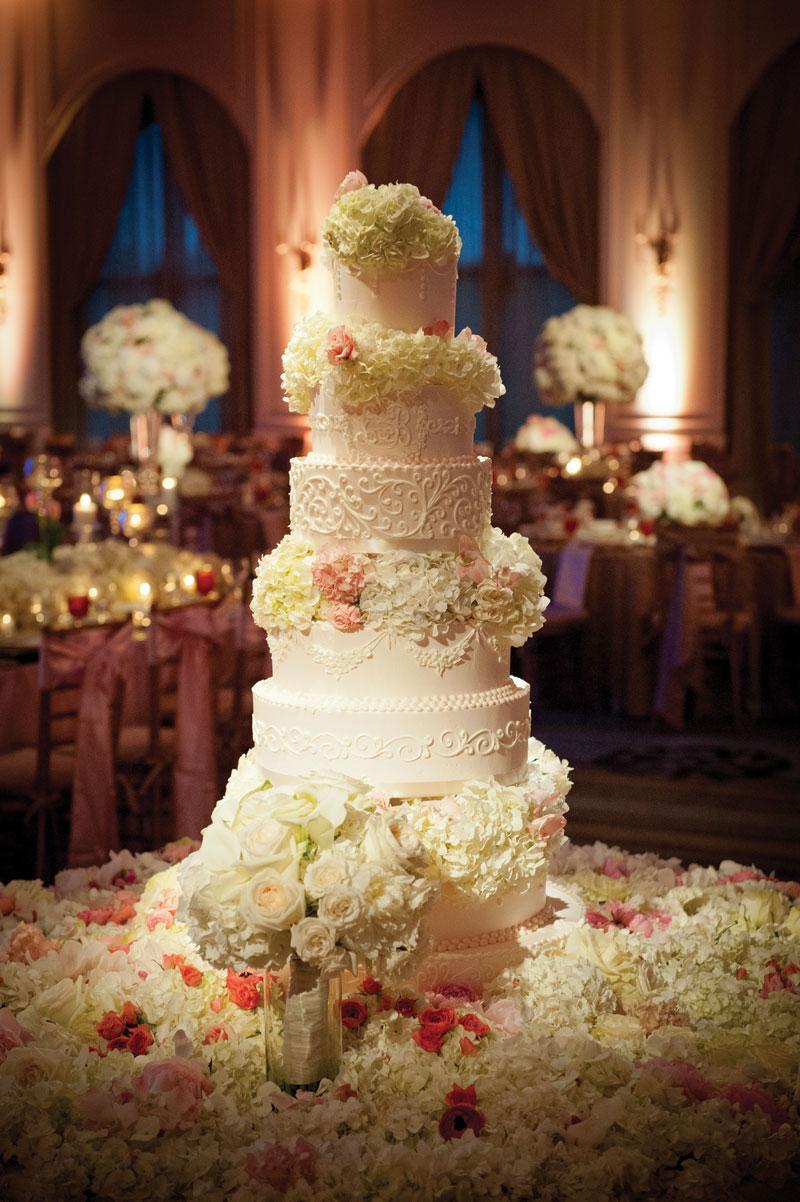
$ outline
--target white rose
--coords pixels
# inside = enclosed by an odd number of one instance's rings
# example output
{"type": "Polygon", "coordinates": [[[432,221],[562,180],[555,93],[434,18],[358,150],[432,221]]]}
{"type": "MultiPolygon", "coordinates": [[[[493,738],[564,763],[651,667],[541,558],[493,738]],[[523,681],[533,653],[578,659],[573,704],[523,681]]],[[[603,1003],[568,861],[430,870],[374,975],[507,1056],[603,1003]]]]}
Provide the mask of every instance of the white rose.
{"type": "Polygon", "coordinates": [[[294,858],[290,831],[284,825],[272,818],[254,819],[238,833],[241,849],[242,862],[252,868],[271,867],[280,872],[287,868],[292,862],[294,858]]]}
{"type": "Polygon", "coordinates": [[[362,900],[358,892],[348,885],[337,885],[325,893],[319,901],[318,910],[319,917],[338,930],[343,930],[349,928],[357,922],[362,912],[362,900]]]}
{"type": "Polygon", "coordinates": [[[290,826],[307,826],[308,822],[316,816],[318,809],[318,802],[316,797],[309,789],[292,789],[288,787],[280,787],[271,791],[266,798],[266,803],[269,815],[278,822],[290,826]]]}
{"type": "Polygon", "coordinates": [[[349,879],[349,871],[347,863],[343,856],[333,852],[326,852],[308,866],[304,879],[304,884],[306,892],[310,897],[315,899],[335,887],[346,883],[349,879]]]}
{"type": "Polygon", "coordinates": [[[374,916],[402,911],[405,904],[403,884],[410,879],[401,873],[391,873],[381,866],[371,863],[362,865],[353,878],[353,887],[362,895],[367,910],[374,916]]]}
{"type": "Polygon", "coordinates": [[[409,867],[424,861],[425,855],[423,846],[417,834],[407,821],[396,815],[387,812],[372,815],[368,820],[362,844],[363,852],[368,860],[391,867],[398,865],[409,867]]]}
{"type": "Polygon", "coordinates": [[[213,870],[230,868],[240,861],[240,846],[238,837],[221,822],[212,821],[210,825],[204,829],[202,843],[199,855],[206,867],[213,870]]]}
{"type": "Polygon", "coordinates": [[[302,918],[305,912],[305,893],[299,882],[280,875],[269,867],[254,875],[242,891],[240,902],[240,911],[243,918],[254,930],[284,931],[290,928],[302,918]]]}
{"type": "Polygon", "coordinates": [[[738,921],[749,929],[757,929],[765,925],[780,924],[784,918],[785,904],[779,893],[771,888],[745,890],[739,904],[738,921]]]}
{"type": "Polygon", "coordinates": [[[299,957],[307,963],[317,966],[333,954],[336,946],[336,932],[327,922],[319,918],[306,917],[294,925],[291,932],[291,945],[299,957]]]}

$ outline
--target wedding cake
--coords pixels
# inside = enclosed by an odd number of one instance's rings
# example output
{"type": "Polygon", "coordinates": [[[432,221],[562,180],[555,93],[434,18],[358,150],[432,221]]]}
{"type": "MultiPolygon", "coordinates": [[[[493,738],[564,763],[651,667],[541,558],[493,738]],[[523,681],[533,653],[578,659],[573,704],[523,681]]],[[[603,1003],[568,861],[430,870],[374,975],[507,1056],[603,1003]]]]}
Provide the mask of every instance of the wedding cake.
{"type": "Polygon", "coordinates": [[[184,883],[190,919],[202,949],[254,961],[259,931],[289,931],[290,946],[304,959],[329,967],[334,945],[384,962],[422,942],[434,953],[468,952],[512,941],[526,925],[543,922],[548,860],[562,838],[568,767],[531,737],[529,684],[509,674],[510,652],[541,626],[546,603],[540,560],[520,534],[506,535],[491,526],[491,462],[474,451],[475,414],[504,393],[496,360],[476,333],[454,330],[459,237],[456,225],[410,184],[372,186],[357,172],[345,179],[323,227],[324,256],[332,283],[330,310],[299,322],[284,355],[283,388],[291,410],[308,416],[314,449],[291,464],[291,532],[258,566],[251,610],[269,639],[274,674],[253,687],[253,748],[234,775],[184,883]],[[287,821],[305,850],[289,853],[278,828],[287,821]],[[282,892],[289,877],[306,890],[293,909],[282,892]],[[333,878],[338,910],[319,891],[333,878]],[[349,923],[351,901],[360,917],[349,923]],[[404,880],[405,902],[394,886],[404,880]]]}

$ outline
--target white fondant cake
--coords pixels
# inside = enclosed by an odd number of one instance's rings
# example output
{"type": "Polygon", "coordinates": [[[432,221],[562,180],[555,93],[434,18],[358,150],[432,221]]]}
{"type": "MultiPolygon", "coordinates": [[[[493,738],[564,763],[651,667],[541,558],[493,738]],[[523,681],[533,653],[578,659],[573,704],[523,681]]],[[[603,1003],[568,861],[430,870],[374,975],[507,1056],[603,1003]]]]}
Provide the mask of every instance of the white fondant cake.
{"type": "Polygon", "coordinates": [[[538,558],[518,534],[507,538],[491,528],[491,463],[474,452],[475,411],[503,393],[496,362],[472,331],[453,332],[459,238],[451,223],[407,185],[390,185],[335,204],[323,233],[334,296],[332,314],[310,319],[294,333],[284,361],[284,385],[291,408],[308,414],[314,449],[291,464],[291,534],[258,566],[252,611],[269,636],[275,674],[253,688],[254,761],[274,784],[339,772],[372,788],[383,807],[390,803],[419,821],[420,836],[435,859],[442,886],[428,923],[430,936],[443,948],[494,945],[512,936],[544,906],[548,857],[561,837],[563,797],[569,787],[564,766],[537,744],[529,763],[530,690],[509,674],[509,653],[541,625],[545,602],[538,558]],[[395,209],[405,222],[392,233],[395,209]]]}

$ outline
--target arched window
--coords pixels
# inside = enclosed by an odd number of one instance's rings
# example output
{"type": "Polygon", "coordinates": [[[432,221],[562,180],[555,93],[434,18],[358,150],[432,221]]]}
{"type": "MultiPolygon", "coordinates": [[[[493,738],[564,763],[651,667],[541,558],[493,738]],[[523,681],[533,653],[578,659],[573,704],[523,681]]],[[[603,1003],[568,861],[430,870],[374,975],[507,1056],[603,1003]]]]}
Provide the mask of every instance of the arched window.
{"type": "MultiPolygon", "coordinates": [[[[483,335],[499,359],[507,392],[497,408],[479,417],[478,438],[488,438],[498,447],[509,441],[528,415],[542,407],[532,377],[532,351],[534,340],[545,320],[572,307],[576,301],[568,289],[551,276],[540,248],[532,240],[502,156],[502,152],[479,87],[469,110],[459,153],[444,204],[444,211],[452,215],[461,233],[463,245],[460,263],[456,323],[458,328],[469,326],[483,335]]],[[[574,420],[571,406],[558,415],[570,424],[574,420]]]]}
{"type": "MultiPolygon", "coordinates": [[[[220,335],[220,299],[217,267],[206,248],[165,155],[162,131],[156,120],[151,100],[146,97],[142,109],[142,126],[137,138],[133,169],[116,230],[97,283],[83,310],[83,323],[86,328],[98,320],[115,305],[142,302],[154,297],[166,297],[181,313],[220,335]]],[[[127,416],[96,409],[87,410],[85,431],[90,439],[104,440],[110,433],[127,431],[127,416]]],[[[196,420],[196,429],[214,432],[221,430],[221,398],[214,398],[196,420]]]]}
{"type": "Polygon", "coordinates": [[[205,417],[206,429],[218,422],[238,433],[251,426],[250,353],[250,170],[248,149],[226,110],[210,93],[182,75],[155,71],[120,75],[94,92],[77,112],[52,153],[47,166],[50,287],[52,412],[57,431],[81,433],[88,419],[96,434],[108,429],[107,418],[87,414],[78,393],[80,336],[110,305],[162,295],[199,322],[218,331],[229,352],[231,364],[230,392],[205,417]]]}

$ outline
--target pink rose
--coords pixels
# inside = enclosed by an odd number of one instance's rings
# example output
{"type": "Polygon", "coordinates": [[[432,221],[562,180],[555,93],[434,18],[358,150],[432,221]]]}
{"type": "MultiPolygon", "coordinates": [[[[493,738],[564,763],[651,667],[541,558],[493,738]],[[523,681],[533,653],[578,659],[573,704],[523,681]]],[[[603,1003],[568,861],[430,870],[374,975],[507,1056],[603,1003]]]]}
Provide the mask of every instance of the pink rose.
{"type": "Polygon", "coordinates": [[[344,195],[367,186],[368,182],[367,177],[359,170],[353,170],[348,172],[338,187],[334,196],[334,202],[339,199],[344,195]]]}
{"type": "Polygon", "coordinates": [[[23,922],[18,924],[12,932],[8,942],[0,955],[0,961],[6,961],[20,963],[29,963],[41,958],[49,952],[58,948],[57,943],[47,939],[42,931],[35,925],[23,922]]]}
{"type": "Polygon", "coordinates": [[[672,916],[666,911],[654,909],[650,911],[636,913],[628,923],[628,929],[633,933],[649,938],[658,930],[665,930],[671,924],[672,916]]]}
{"type": "Polygon", "coordinates": [[[315,553],[312,563],[312,578],[317,588],[328,600],[350,604],[355,603],[364,587],[368,560],[364,556],[343,548],[334,544],[326,544],[315,553]]]}
{"type": "Polygon", "coordinates": [[[162,1130],[171,1130],[194,1119],[199,1112],[205,1096],[211,1093],[214,1087],[206,1072],[195,1061],[174,1057],[149,1063],[133,1080],[135,1092],[144,1098],[149,1098],[157,1103],[162,1130]]]}
{"type": "Polygon", "coordinates": [[[558,831],[562,830],[566,826],[566,821],[563,816],[550,814],[536,819],[528,825],[528,831],[533,838],[547,839],[558,831]]]}
{"type": "Polygon", "coordinates": [[[327,336],[327,357],[329,362],[333,364],[340,364],[358,358],[358,352],[355,340],[350,332],[343,326],[338,326],[330,329],[327,336]]]}
{"type": "Polygon", "coordinates": [[[164,925],[167,929],[173,925],[173,915],[168,909],[156,909],[149,912],[146,919],[147,930],[151,932],[159,925],[164,925]]]}
{"type": "Polygon", "coordinates": [[[491,569],[489,563],[483,555],[476,541],[468,536],[462,536],[459,541],[457,570],[460,579],[468,579],[477,584],[485,580],[490,574],[491,569]]]}
{"type": "Polygon", "coordinates": [[[252,1146],[246,1156],[245,1167],[249,1178],[270,1186],[283,1194],[302,1178],[310,1185],[316,1181],[318,1154],[316,1148],[301,1137],[297,1137],[293,1151],[284,1145],[267,1143],[264,1139],[252,1146]]]}
{"type": "Polygon", "coordinates": [[[33,1037],[31,1033],[20,1025],[11,1010],[5,1007],[0,1009],[0,1062],[4,1061],[8,1052],[13,1048],[20,1047],[29,1042],[33,1037]]]}
{"type": "Polygon", "coordinates": [[[356,605],[341,603],[336,603],[331,608],[328,615],[329,622],[338,630],[349,633],[361,630],[363,622],[361,612],[356,605]]]}

